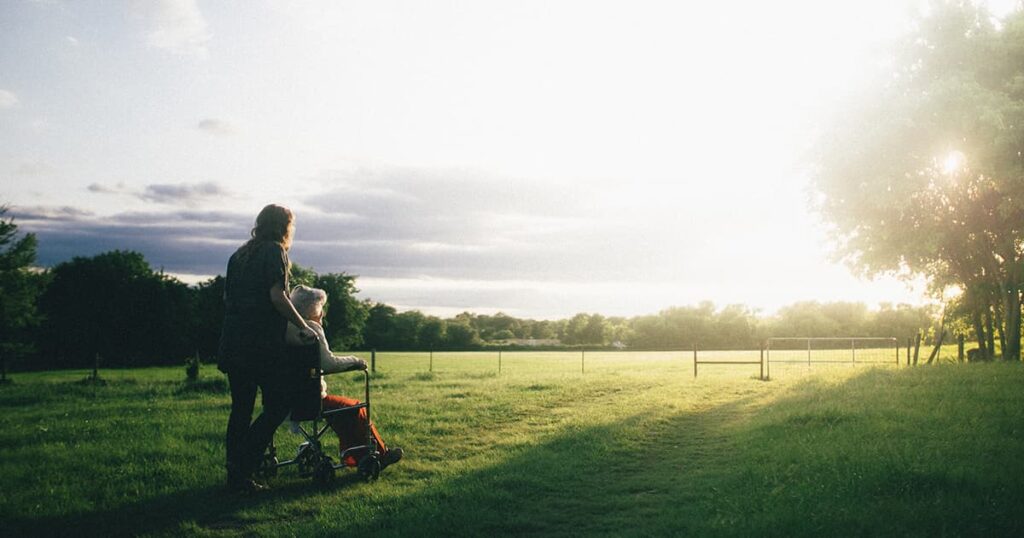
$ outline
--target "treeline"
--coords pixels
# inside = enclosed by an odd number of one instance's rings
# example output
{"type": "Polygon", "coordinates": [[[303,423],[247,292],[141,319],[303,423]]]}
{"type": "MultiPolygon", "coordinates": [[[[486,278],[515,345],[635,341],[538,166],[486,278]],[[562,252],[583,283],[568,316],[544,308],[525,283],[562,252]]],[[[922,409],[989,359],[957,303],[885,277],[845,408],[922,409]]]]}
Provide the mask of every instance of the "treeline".
{"type": "MultiPolygon", "coordinates": [[[[297,265],[293,267],[292,281],[326,289],[330,298],[324,324],[331,347],[337,350],[470,350],[490,347],[551,349],[565,346],[614,347],[643,350],[687,349],[695,343],[706,349],[753,348],[769,336],[907,336],[934,324],[932,309],[885,305],[876,312],[859,303],[798,303],[782,309],[775,317],[760,317],[747,307],[736,305],[718,308],[708,301],[697,306],[669,308],[657,314],[627,318],[581,313],[564,320],[519,319],[502,313],[491,315],[464,313],[445,319],[415,311],[400,312],[386,304],[356,299],[355,276],[335,273],[321,275],[297,265]]],[[[103,366],[125,367],[176,364],[197,353],[207,362],[215,361],[223,310],[223,278],[219,276],[192,287],[151,268],[139,252],[112,251],[91,257],[77,257],[36,276],[42,283],[36,315],[41,322],[22,334],[24,343],[18,354],[7,348],[5,356],[19,355],[18,367],[32,369],[77,368],[91,366],[98,355],[103,366]]]]}
{"type": "MultiPolygon", "coordinates": [[[[76,257],[47,270],[31,270],[37,244],[31,234],[18,238],[12,221],[0,219],[0,356],[5,370],[15,358],[20,369],[80,368],[92,366],[98,357],[102,366],[126,367],[175,364],[198,354],[204,361],[213,362],[216,356],[224,310],[223,300],[224,280],[221,275],[196,285],[188,285],[151,267],[140,252],[112,251],[89,257],[76,257]]],[[[289,281],[325,289],[329,297],[324,319],[325,332],[333,350],[471,350],[492,347],[542,349],[577,347],[658,350],[687,349],[696,343],[706,349],[753,348],[770,336],[908,336],[931,329],[936,319],[934,308],[884,305],[875,312],[860,303],[795,303],[766,318],[743,305],[717,307],[708,301],[695,306],[669,308],[656,314],[626,318],[584,312],[563,320],[520,319],[503,313],[488,315],[465,312],[446,319],[413,311],[399,312],[390,305],[357,298],[356,277],[343,273],[319,274],[308,268],[293,264],[289,281]]]]}

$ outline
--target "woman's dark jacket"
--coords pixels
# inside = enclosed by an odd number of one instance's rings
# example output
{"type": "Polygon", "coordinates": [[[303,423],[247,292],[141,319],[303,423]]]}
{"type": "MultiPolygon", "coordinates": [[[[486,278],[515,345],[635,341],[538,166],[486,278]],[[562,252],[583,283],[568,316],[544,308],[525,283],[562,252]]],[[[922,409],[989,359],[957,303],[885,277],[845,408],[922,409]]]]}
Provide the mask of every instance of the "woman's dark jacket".
{"type": "Polygon", "coordinates": [[[231,257],[228,264],[225,285],[225,315],[220,343],[218,368],[225,372],[240,368],[256,370],[271,366],[283,356],[287,321],[275,308],[270,299],[270,289],[278,283],[287,294],[289,261],[286,250],[278,243],[267,241],[260,241],[240,247],[231,257]]]}

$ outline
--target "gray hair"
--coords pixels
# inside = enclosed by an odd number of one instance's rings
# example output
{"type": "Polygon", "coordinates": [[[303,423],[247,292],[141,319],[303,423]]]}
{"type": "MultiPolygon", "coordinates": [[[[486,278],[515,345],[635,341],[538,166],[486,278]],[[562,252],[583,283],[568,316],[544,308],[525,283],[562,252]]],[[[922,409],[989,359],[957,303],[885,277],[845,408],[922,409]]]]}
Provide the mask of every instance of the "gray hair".
{"type": "Polygon", "coordinates": [[[322,309],[327,299],[327,293],[321,289],[300,285],[293,288],[290,295],[290,299],[296,310],[303,318],[309,319],[322,309]]]}

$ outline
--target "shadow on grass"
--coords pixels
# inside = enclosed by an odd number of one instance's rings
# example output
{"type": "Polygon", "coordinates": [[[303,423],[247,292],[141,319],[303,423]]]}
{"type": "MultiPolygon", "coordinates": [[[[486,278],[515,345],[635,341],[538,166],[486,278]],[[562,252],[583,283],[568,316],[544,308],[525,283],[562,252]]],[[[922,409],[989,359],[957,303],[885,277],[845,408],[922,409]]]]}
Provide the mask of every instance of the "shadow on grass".
{"type": "MultiPolygon", "coordinates": [[[[658,421],[642,415],[598,427],[570,430],[542,444],[517,450],[499,464],[434,483],[427,492],[395,499],[372,518],[305,524],[298,534],[368,534],[376,536],[444,535],[505,536],[531,535],[558,536],[828,536],[910,536],[959,535],[1020,536],[1024,527],[1018,508],[1024,500],[1021,428],[1009,441],[1004,434],[1013,422],[1024,423],[1024,397],[1008,383],[1016,411],[1008,416],[988,409],[967,407],[959,412],[936,412],[934,406],[945,397],[986,399],[984,392],[955,393],[945,389],[949,379],[928,378],[934,371],[899,372],[872,370],[837,384],[808,380],[766,407],[757,407],[751,396],[705,410],[669,415],[658,421]]],[[[1007,406],[1004,393],[992,399],[1007,406]]]]}
{"type": "Polygon", "coordinates": [[[175,391],[177,395],[198,393],[203,394],[227,394],[230,390],[227,380],[223,378],[207,378],[192,381],[188,380],[182,383],[175,391]]]}
{"type": "MultiPolygon", "coordinates": [[[[339,495],[330,513],[297,509],[283,514],[269,510],[268,520],[245,515],[286,502],[322,493],[307,481],[288,481],[268,493],[252,497],[229,496],[218,487],[184,491],[110,510],[48,520],[39,518],[13,519],[0,524],[6,535],[119,534],[173,534],[186,519],[205,531],[228,534],[275,533],[275,521],[288,525],[282,533],[304,535],[438,536],[447,535],[643,536],[714,535],[786,536],[857,535],[1020,535],[1024,525],[1016,510],[1024,500],[1024,470],[1019,457],[1024,447],[1019,423],[1024,423],[1024,398],[1018,388],[990,396],[981,381],[961,394],[942,389],[944,381],[924,371],[884,372],[865,372],[838,385],[806,381],[766,407],[758,407],[754,395],[697,411],[660,415],[652,409],[615,422],[588,428],[568,427],[563,433],[538,444],[527,444],[502,455],[500,463],[447,478],[436,468],[424,473],[429,485],[410,494],[364,501],[342,493],[358,477],[346,473],[334,487],[339,495]],[[984,407],[935,412],[935,405],[946,397],[998,402],[1004,412],[987,414],[984,407]],[[350,517],[358,504],[369,517],[350,517]]],[[[398,465],[381,478],[413,472],[398,465]]],[[[443,448],[448,458],[459,458],[458,446],[443,448]]],[[[416,459],[416,449],[409,448],[407,458],[416,459]]]]}
{"type": "MultiPolygon", "coordinates": [[[[194,522],[201,527],[213,530],[242,532],[255,521],[239,517],[240,513],[271,507],[284,502],[341,491],[363,480],[356,473],[342,471],[330,485],[320,487],[309,480],[290,479],[275,481],[273,489],[255,494],[241,494],[228,491],[223,485],[187,490],[159,496],[116,508],[56,518],[9,518],[0,523],[0,536],[133,536],[141,534],[176,535],[184,522],[194,522]]],[[[310,517],[311,513],[298,512],[280,515],[278,521],[310,517]]],[[[257,521],[261,524],[272,524],[274,519],[257,521]]]]}

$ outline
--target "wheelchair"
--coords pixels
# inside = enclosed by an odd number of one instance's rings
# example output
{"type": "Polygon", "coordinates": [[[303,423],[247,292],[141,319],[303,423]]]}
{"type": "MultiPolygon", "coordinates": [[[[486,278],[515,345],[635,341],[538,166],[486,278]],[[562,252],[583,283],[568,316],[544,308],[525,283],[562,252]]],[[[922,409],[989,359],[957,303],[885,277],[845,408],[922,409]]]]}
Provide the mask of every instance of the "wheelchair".
{"type": "Polygon", "coordinates": [[[264,479],[276,477],[280,468],[293,466],[297,468],[299,476],[311,478],[315,483],[326,485],[334,479],[336,470],[348,467],[345,462],[348,456],[361,452],[366,452],[357,460],[356,471],[367,482],[377,480],[383,467],[382,456],[373,440],[370,417],[370,373],[363,369],[365,393],[364,399],[357,405],[324,411],[321,396],[321,377],[325,375],[320,366],[320,352],[318,343],[308,345],[288,346],[288,378],[291,395],[291,420],[299,422],[299,433],[305,438],[298,448],[294,458],[282,461],[278,459],[276,447],[272,439],[256,472],[257,476],[264,479]],[[322,438],[331,428],[327,421],[330,417],[347,413],[359,413],[362,408],[366,410],[366,444],[349,447],[339,453],[339,462],[335,463],[332,457],[325,452],[322,438]]]}

